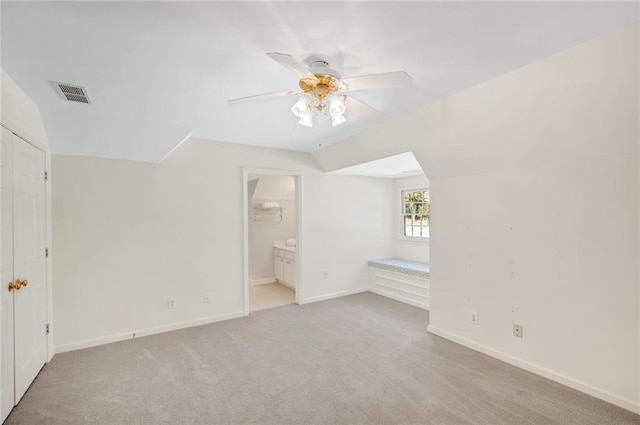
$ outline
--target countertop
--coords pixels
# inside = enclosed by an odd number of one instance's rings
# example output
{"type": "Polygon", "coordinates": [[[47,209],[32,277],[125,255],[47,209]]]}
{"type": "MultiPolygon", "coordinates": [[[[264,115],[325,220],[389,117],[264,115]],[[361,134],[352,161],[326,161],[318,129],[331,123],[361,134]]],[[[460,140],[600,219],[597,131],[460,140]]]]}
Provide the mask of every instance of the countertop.
{"type": "Polygon", "coordinates": [[[275,241],[274,244],[274,248],[283,250],[291,252],[296,252],[296,246],[287,246],[284,241],[275,241]]]}

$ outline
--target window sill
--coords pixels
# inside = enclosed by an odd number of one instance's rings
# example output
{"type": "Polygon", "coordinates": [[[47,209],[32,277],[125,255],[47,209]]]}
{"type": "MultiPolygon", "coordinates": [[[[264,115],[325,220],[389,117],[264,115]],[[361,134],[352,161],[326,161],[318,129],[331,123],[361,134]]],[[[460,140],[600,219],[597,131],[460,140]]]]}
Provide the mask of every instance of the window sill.
{"type": "Polygon", "coordinates": [[[414,244],[423,245],[428,245],[429,243],[429,238],[419,238],[421,239],[415,238],[410,238],[412,239],[406,238],[397,238],[396,241],[398,242],[414,244]]]}

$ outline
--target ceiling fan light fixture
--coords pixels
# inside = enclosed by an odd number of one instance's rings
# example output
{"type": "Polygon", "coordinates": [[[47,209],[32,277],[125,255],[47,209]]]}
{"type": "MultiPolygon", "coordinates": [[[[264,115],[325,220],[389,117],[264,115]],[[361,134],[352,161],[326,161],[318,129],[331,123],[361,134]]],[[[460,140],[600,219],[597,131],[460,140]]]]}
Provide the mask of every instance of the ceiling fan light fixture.
{"type": "MultiPolygon", "coordinates": [[[[293,115],[299,118],[298,124],[312,128],[314,116],[321,114],[335,126],[342,124],[347,121],[344,115],[346,109],[345,102],[351,91],[394,88],[406,88],[411,86],[412,80],[411,76],[403,71],[364,75],[350,78],[342,78],[340,74],[329,66],[328,62],[317,55],[308,58],[304,63],[288,54],[274,52],[266,54],[273,60],[288,69],[295,72],[299,77],[298,85],[301,91],[288,91],[263,94],[228,100],[229,104],[243,101],[250,101],[262,98],[271,98],[294,95],[302,95],[291,108],[293,115]]],[[[352,97],[350,103],[361,109],[372,111],[379,115],[385,115],[352,97]]]]}

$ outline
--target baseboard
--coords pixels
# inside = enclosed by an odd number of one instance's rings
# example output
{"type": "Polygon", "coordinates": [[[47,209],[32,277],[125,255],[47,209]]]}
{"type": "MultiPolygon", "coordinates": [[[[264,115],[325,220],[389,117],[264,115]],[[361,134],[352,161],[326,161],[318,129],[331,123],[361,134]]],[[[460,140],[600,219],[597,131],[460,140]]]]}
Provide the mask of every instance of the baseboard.
{"type": "Polygon", "coordinates": [[[582,382],[552,371],[540,366],[512,356],[484,345],[441,329],[428,325],[428,332],[482,353],[541,376],[615,405],[630,411],[640,414],[640,403],[635,401],[620,397],[606,390],[602,390],[582,382]]]}
{"type": "Polygon", "coordinates": [[[319,296],[311,297],[303,299],[300,304],[306,304],[341,297],[355,294],[365,292],[369,290],[368,288],[360,288],[356,289],[344,291],[341,291],[319,296]]]}
{"type": "Polygon", "coordinates": [[[429,310],[429,303],[422,302],[406,297],[382,290],[378,288],[369,288],[368,291],[391,299],[411,305],[422,309],[429,310]]]}
{"type": "Polygon", "coordinates": [[[167,325],[131,331],[126,333],[119,334],[67,344],[56,346],[55,349],[56,354],[71,351],[132,339],[181,329],[203,325],[237,318],[245,316],[244,312],[235,312],[226,314],[188,321],[167,325]]]}
{"type": "Polygon", "coordinates": [[[276,278],[274,277],[265,277],[267,278],[250,279],[250,285],[254,286],[259,285],[274,283],[276,282],[276,278]]]}

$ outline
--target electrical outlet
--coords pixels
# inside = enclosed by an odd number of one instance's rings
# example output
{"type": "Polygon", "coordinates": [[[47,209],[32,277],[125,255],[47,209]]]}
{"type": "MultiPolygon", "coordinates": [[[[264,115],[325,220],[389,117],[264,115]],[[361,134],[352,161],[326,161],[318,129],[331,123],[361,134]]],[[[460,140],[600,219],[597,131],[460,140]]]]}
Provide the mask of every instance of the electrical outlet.
{"type": "Polygon", "coordinates": [[[172,298],[168,300],[168,308],[171,309],[175,308],[176,304],[176,300],[172,298]]]}
{"type": "Polygon", "coordinates": [[[328,279],[328,273],[327,271],[323,271],[322,274],[323,279],[326,280],[328,279]]]}
{"type": "Polygon", "coordinates": [[[519,338],[523,338],[523,325],[513,324],[513,336],[519,338]]]}
{"type": "Polygon", "coordinates": [[[209,304],[210,302],[210,294],[208,293],[204,293],[203,297],[203,301],[205,304],[209,304]]]}
{"type": "Polygon", "coordinates": [[[476,311],[472,311],[471,314],[471,323],[475,325],[478,325],[479,323],[479,313],[476,311]]]}

